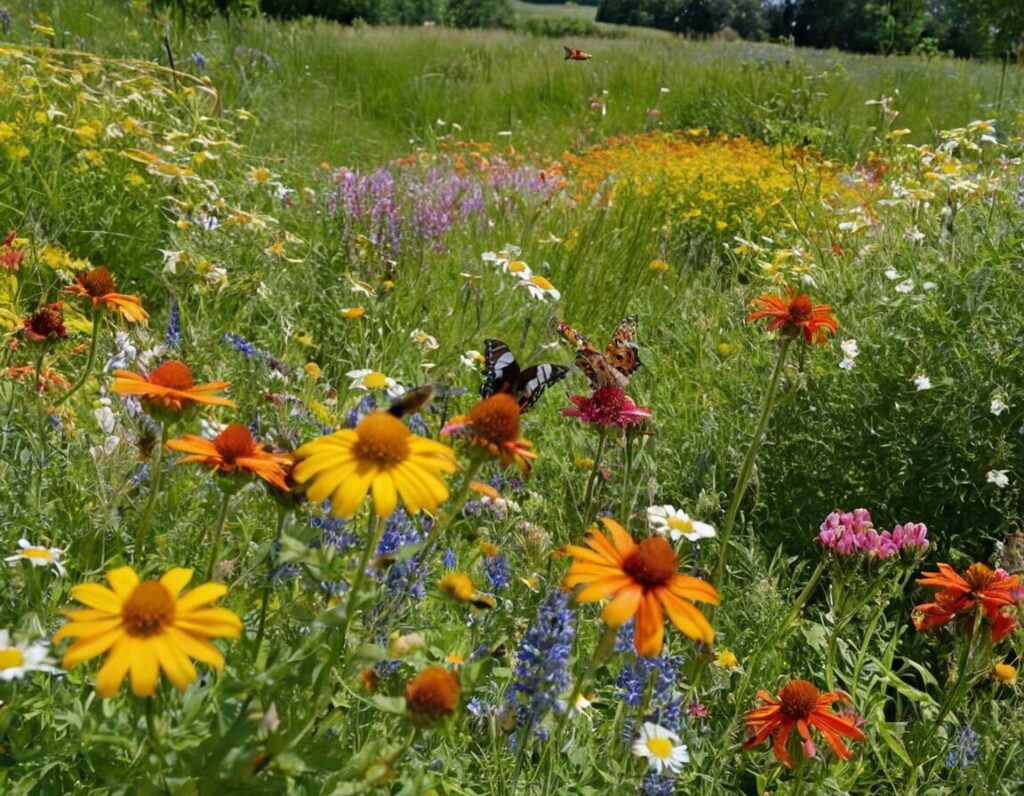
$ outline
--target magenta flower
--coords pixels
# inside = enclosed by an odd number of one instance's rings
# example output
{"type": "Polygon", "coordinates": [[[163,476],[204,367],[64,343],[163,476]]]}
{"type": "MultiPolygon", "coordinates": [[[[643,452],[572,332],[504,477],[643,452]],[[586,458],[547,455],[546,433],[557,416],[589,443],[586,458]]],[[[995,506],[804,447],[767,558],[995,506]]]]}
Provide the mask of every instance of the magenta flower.
{"type": "Polygon", "coordinates": [[[869,510],[857,509],[852,512],[837,510],[828,515],[822,524],[817,538],[827,550],[839,556],[847,557],[859,554],[871,559],[885,560],[899,555],[904,551],[919,552],[928,549],[927,528],[923,523],[907,523],[903,525],[896,525],[892,531],[874,529],[869,510]]]}
{"type": "Polygon", "coordinates": [[[653,413],[648,409],[639,407],[617,386],[608,386],[597,389],[590,397],[575,395],[569,398],[575,404],[575,408],[565,408],[560,411],[564,415],[579,418],[583,424],[609,426],[617,425],[623,428],[636,424],[653,417],[653,413]]]}

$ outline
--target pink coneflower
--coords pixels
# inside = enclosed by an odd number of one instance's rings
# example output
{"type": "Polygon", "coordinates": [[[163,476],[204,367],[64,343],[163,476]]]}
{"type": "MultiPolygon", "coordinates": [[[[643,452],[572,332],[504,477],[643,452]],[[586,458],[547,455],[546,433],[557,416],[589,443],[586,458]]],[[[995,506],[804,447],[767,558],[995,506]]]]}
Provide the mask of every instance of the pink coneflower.
{"type": "Polygon", "coordinates": [[[582,423],[606,426],[618,425],[623,428],[636,424],[653,417],[653,413],[645,408],[637,407],[621,388],[613,385],[599,388],[590,397],[578,396],[570,396],[570,400],[575,404],[575,408],[567,408],[560,410],[563,415],[580,418],[582,423]]]}

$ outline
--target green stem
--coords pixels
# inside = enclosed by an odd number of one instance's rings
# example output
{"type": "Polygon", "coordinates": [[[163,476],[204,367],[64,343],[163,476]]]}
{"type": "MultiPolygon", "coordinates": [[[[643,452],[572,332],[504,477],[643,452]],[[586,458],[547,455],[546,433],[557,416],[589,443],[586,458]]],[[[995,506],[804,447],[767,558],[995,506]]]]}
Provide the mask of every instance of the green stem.
{"type": "MultiPolygon", "coordinates": [[[[875,628],[883,615],[887,602],[883,601],[876,609],[867,627],[857,654],[851,680],[849,684],[851,692],[856,696],[860,678],[870,642],[874,635],[875,628]]],[[[898,595],[903,593],[903,588],[911,574],[909,570],[901,576],[892,592],[898,595]]]]}
{"type": "Polygon", "coordinates": [[[632,509],[631,490],[631,480],[633,464],[633,448],[634,438],[628,427],[625,431],[626,442],[625,451],[625,462],[623,486],[619,517],[621,523],[628,526],[629,516],[632,509]]]}
{"type": "Polygon", "coordinates": [[[206,572],[205,581],[209,583],[212,579],[214,570],[218,561],[221,541],[231,498],[232,492],[224,490],[218,516],[216,522],[212,546],[206,572]]]}
{"type": "Polygon", "coordinates": [[[595,488],[605,451],[608,436],[606,427],[602,426],[599,429],[599,442],[593,465],[589,475],[583,503],[584,507],[583,526],[587,529],[593,521],[595,510],[595,488]]]}
{"type": "Polygon", "coordinates": [[[278,510],[278,521],[275,536],[267,552],[266,560],[267,564],[267,570],[262,591],[260,612],[257,627],[257,631],[252,648],[253,662],[257,660],[265,631],[265,623],[271,588],[271,580],[274,564],[274,545],[279,542],[284,530],[289,513],[287,508],[280,506],[278,510]]]}
{"type": "Polygon", "coordinates": [[[35,362],[34,382],[33,388],[36,393],[37,405],[37,423],[36,434],[39,446],[39,460],[33,476],[33,487],[34,501],[37,515],[41,515],[42,511],[41,502],[42,479],[47,460],[48,438],[46,426],[47,404],[45,396],[40,390],[42,382],[42,365],[45,354],[45,348],[41,347],[35,362]]]}
{"type": "Polygon", "coordinates": [[[470,462],[464,479],[459,491],[446,509],[444,514],[435,522],[424,542],[422,547],[423,555],[427,555],[433,545],[456,518],[467,500],[472,482],[483,463],[483,459],[475,456],[470,462]]]}
{"type": "Polygon", "coordinates": [[[150,696],[145,699],[145,713],[148,741],[151,749],[161,762],[161,769],[165,760],[164,755],[163,748],[156,723],[155,708],[156,696],[150,696]]]}
{"type": "Polygon", "coordinates": [[[99,312],[95,311],[92,314],[92,332],[89,355],[84,369],[72,387],[53,404],[54,408],[59,407],[71,398],[86,382],[90,376],[94,367],[99,346],[98,341],[101,325],[99,312]]]}
{"type": "Polygon", "coordinates": [[[724,586],[725,566],[729,541],[742,499],[748,487],[754,464],[771,415],[775,397],[781,378],[788,353],[795,338],[787,337],[782,344],[765,396],[753,438],[747,450],[732,499],[720,535],[720,551],[713,582],[720,592],[724,586]]]}
{"type": "Polygon", "coordinates": [[[137,568],[141,564],[148,530],[152,521],[156,503],[159,493],[161,484],[163,452],[167,442],[169,434],[166,424],[161,427],[161,435],[159,444],[153,453],[150,468],[150,491],[143,515],[136,532],[133,553],[133,561],[137,568]]]}

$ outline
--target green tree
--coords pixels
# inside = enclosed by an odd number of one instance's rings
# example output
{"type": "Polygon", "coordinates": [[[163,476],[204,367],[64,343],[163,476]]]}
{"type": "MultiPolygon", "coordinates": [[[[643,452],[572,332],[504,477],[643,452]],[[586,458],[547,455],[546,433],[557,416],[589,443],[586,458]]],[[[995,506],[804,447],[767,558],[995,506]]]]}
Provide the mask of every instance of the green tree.
{"type": "Polygon", "coordinates": [[[509,27],[513,24],[514,15],[509,0],[448,0],[447,7],[446,21],[453,26],[463,28],[488,27],[509,27]]]}

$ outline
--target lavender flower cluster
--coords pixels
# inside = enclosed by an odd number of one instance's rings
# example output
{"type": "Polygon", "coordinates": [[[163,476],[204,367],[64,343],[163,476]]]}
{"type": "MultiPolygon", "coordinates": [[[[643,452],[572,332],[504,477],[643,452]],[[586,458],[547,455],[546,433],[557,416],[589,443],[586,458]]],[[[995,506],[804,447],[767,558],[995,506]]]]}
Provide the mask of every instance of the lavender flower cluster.
{"type": "Polygon", "coordinates": [[[381,251],[395,257],[406,246],[413,243],[438,252],[446,251],[446,237],[450,230],[470,228],[487,221],[490,209],[500,213],[514,212],[517,205],[547,202],[562,185],[536,167],[509,163],[498,156],[486,160],[486,167],[465,171],[446,161],[425,171],[407,169],[379,168],[367,173],[342,167],[333,172],[334,187],[326,199],[328,215],[340,217],[346,237],[352,239],[362,235],[381,251]]]}
{"type": "Polygon", "coordinates": [[[508,701],[516,710],[518,727],[525,733],[536,727],[550,709],[560,712],[566,709],[565,703],[558,699],[558,695],[566,690],[570,684],[569,663],[575,630],[572,612],[568,606],[569,596],[561,589],[555,589],[547,595],[538,608],[537,614],[520,643],[515,670],[515,679],[508,693],[508,701]]]}
{"type": "Polygon", "coordinates": [[[883,560],[898,556],[905,551],[913,553],[924,552],[929,546],[927,525],[912,522],[895,526],[892,531],[875,529],[869,511],[860,507],[850,513],[839,509],[829,514],[821,525],[818,539],[828,551],[840,556],[862,555],[870,558],[883,560]]]}

